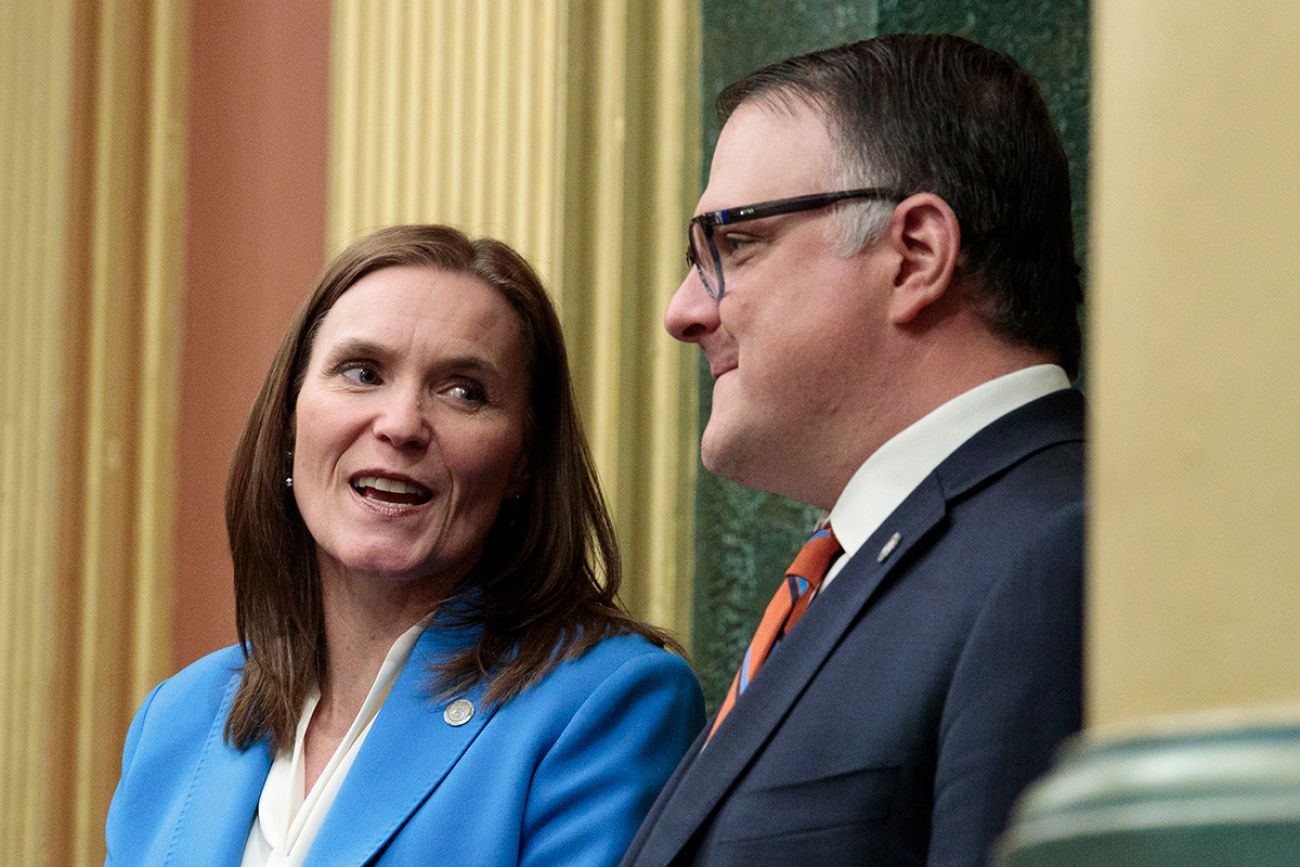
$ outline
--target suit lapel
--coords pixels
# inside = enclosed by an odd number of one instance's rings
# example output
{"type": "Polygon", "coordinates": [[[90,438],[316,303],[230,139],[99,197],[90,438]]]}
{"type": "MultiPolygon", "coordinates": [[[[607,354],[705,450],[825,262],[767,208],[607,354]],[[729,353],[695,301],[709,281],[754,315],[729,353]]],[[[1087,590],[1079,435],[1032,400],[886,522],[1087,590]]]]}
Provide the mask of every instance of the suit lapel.
{"type": "Polygon", "coordinates": [[[944,461],[933,473],[941,483],[945,497],[950,501],[957,499],[995,475],[1047,447],[1068,442],[1084,441],[1084,402],[1081,393],[1068,388],[1042,397],[996,420],[980,431],[944,461]]]}
{"type": "Polygon", "coordinates": [[[438,628],[436,623],[422,635],[379,712],[309,852],[305,865],[366,864],[380,851],[433,792],[493,714],[482,706],[483,684],[466,694],[435,700],[429,693],[430,665],[465,643],[468,630],[438,628]],[[454,726],[444,719],[444,710],[456,699],[469,699],[476,710],[470,720],[454,726]]]}
{"type": "Polygon", "coordinates": [[[224,741],[224,726],[242,674],[237,672],[232,675],[205,742],[192,783],[187,805],[178,821],[169,849],[168,863],[180,863],[188,865],[226,865],[239,863],[242,855],[272,759],[269,741],[263,739],[243,752],[232,748],[224,741]]]}
{"type": "Polygon", "coordinates": [[[665,864],[672,860],[711,813],[769,738],[884,580],[907,553],[945,515],[944,498],[932,478],[927,480],[910,495],[906,505],[876,535],[869,539],[817,602],[810,606],[797,628],[785,637],[706,748],[695,753],[646,836],[639,859],[632,863],[665,864]],[[900,532],[901,539],[883,562],[877,562],[877,553],[893,532],[900,532]]]}
{"type": "Polygon", "coordinates": [[[783,641],[704,750],[702,735],[666,788],[647,821],[639,851],[631,852],[627,864],[659,865],[671,862],[708,818],[764,745],[881,585],[913,548],[944,518],[950,501],[963,495],[994,475],[1051,444],[1082,439],[1083,402],[1079,393],[1069,390],[1045,396],[999,419],[972,437],[922,482],[866,542],[789,635],[783,641]],[[898,543],[889,544],[897,532],[898,543]]]}

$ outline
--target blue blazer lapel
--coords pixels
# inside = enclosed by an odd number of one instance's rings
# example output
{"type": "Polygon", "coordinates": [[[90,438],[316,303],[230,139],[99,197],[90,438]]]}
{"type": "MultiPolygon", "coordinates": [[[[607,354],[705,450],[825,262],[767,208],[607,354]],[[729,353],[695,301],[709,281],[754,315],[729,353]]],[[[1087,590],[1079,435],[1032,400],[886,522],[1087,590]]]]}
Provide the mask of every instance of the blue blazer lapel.
{"type": "Polygon", "coordinates": [[[242,855],[272,759],[269,741],[263,740],[244,751],[235,750],[224,741],[224,727],[241,675],[237,672],[232,675],[203,746],[191,785],[188,800],[174,831],[167,862],[189,865],[238,865],[242,855]]]}
{"type": "Polygon", "coordinates": [[[433,792],[493,715],[481,705],[485,684],[463,695],[437,700],[429,695],[430,665],[466,641],[465,631],[432,626],[423,633],[383,705],[320,830],[304,865],[368,864],[433,792]],[[443,713],[451,702],[461,698],[469,699],[476,710],[468,722],[456,727],[445,721],[443,713]]]}

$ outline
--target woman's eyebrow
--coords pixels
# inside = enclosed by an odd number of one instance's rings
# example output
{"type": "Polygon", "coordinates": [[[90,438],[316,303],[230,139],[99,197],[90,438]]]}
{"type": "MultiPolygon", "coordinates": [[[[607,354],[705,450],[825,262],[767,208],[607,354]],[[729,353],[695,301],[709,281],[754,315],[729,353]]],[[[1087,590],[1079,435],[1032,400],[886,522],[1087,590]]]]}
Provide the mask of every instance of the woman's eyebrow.
{"type": "Polygon", "coordinates": [[[347,338],[329,348],[327,355],[330,357],[349,356],[380,357],[387,355],[391,350],[382,344],[372,340],[361,338],[347,338]]]}
{"type": "MultiPolygon", "coordinates": [[[[346,338],[329,349],[327,356],[333,359],[351,357],[360,357],[382,359],[392,355],[394,350],[380,342],[365,338],[346,338]]],[[[438,359],[437,367],[444,370],[451,369],[494,374],[499,373],[499,366],[480,354],[462,354],[438,359]]]]}
{"type": "Polygon", "coordinates": [[[493,378],[501,375],[500,368],[489,359],[478,355],[459,355],[438,360],[437,366],[438,370],[460,373],[474,373],[483,374],[493,378]]]}

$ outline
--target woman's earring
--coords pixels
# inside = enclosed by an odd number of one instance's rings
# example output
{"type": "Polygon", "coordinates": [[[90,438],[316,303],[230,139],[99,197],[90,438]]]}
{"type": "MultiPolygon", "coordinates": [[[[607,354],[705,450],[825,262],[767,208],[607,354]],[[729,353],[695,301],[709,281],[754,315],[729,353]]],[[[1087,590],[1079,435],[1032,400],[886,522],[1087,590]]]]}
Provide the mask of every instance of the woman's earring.
{"type": "Polygon", "coordinates": [[[504,505],[506,513],[506,526],[513,528],[519,524],[522,510],[523,494],[514,494],[507,498],[504,505]]]}
{"type": "Polygon", "coordinates": [[[294,454],[292,450],[287,451],[287,461],[289,470],[284,482],[286,489],[292,489],[293,485],[293,462],[294,454]]]}

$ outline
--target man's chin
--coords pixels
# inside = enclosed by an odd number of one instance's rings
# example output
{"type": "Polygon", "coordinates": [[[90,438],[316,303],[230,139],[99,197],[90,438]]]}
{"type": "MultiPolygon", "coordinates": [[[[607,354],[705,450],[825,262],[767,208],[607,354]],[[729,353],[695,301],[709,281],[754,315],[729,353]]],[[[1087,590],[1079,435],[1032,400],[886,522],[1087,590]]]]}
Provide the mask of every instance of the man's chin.
{"type": "Polygon", "coordinates": [[[702,465],[713,474],[729,480],[752,490],[771,493],[801,502],[817,504],[815,500],[806,499],[809,493],[797,480],[782,472],[790,466],[790,457],[778,446],[781,441],[765,442],[752,436],[744,438],[739,431],[715,425],[711,419],[701,439],[700,456],[702,465]]]}
{"type": "Polygon", "coordinates": [[[746,471],[748,450],[744,446],[744,439],[738,436],[735,431],[728,430],[711,419],[702,436],[700,448],[700,455],[703,466],[716,475],[745,485],[751,473],[746,471]]]}

